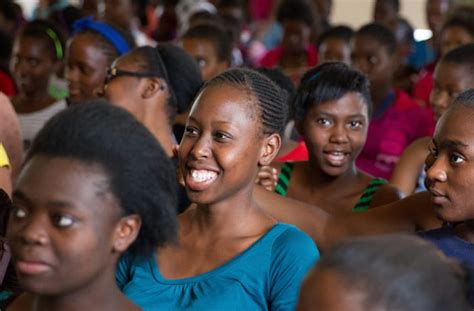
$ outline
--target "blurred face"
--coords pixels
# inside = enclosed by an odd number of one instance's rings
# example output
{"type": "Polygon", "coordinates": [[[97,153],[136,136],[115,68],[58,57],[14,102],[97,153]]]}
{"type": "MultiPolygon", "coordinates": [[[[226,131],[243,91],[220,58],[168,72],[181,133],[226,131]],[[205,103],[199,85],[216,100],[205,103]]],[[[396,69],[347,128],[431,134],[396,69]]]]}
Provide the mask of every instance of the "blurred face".
{"type": "Polygon", "coordinates": [[[313,0],[313,2],[315,5],[318,12],[323,19],[328,19],[330,14],[331,14],[331,9],[332,5],[331,0],[313,0]]]}
{"type": "Polygon", "coordinates": [[[98,46],[94,37],[87,34],[79,34],[70,40],[67,50],[67,66],[66,75],[70,95],[69,96],[72,102],[76,102],[96,98],[98,93],[102,88],[109,62],[108,58],[98,46]]]}
{"type": "Polygon", "coordinates": [[[469,72],[460,65],[451,63],[439,62],[438,63],[434,72],[433,81],[433,88],[430,97],[430,101],[433,107],[436,119],[439,119],[449,106],[460,93],[474,87],[474,79],[469,72]]]}
{"type": "Polygon", "coordinates": [[[104,18],[113,24],[126,29],[130,28],[130,23],[134,13],[132,5],[130,0],[105,0],[104,3],[105,4],[104,9],[104,18]]]}
{"type": "Polygon", "coordinates": [[[440,219],[450,222],[457,222],[469,220],[474,218],[474,206],[472,198],[472,186],[474,182],[474,129],[472,125],[474,118],[474,110],[464,107],[460,107],[454,111],[450,111],[442,116],[437,125],[430,151],[427,163],[427,174],[426,183],[431,195],[433,205],[440,219]]]}
{"type": "Polygon", "coordinates": [[[474,38],[465,28],[458,26],[452,26],[445,29],[444,30],[441,35],[441,54],[444,55],[448,52],[462,45],[468,44],[474,42],[474,38]]]}
{"type": "Polygon", "coordinates": [[[55,64],[55,60],[43,39],[26,37],[21,37],[15,41],[13,49],[10,67],[15,79],[15,81],[20,93],[27,94],[32,94],[40,92],[47,92],[50,76],[54,73],[56,68],[55,64]]]}
{"type": "Polygon", "coordinates": [[[324,270],[314,269],[303,283],[297,308],[297,311],[310,311],[314,310],[337,311],[343,310],[360,311],[367,310],[364,302],[366,298],[362,292],[355,288],[348,287],[346,283],[338,274],[338,273],[328,269],[324,270]]]}
{"type": "Polygon", "coordinates": [[[338,61],[343,62],[350,65],[351,61],[351,50],[350,45],[343,40],[336,38],[329,38],[323,42],[320,46],[319,50],[320,62],[338,61]]]}
{"type": "Polygon", "coordinates": [[[352,65],[366,75],[370,81],[372,88],[374,88],[378,86],[390,84],[393,76],[393,64],[395,61],[395,57],[389,54],[386,47],[373,38],[366,36],[359,36],[361,35],[355,37],[353,44],[352,55],[352,65]]]}
{"type": "Polygon", "coordinates": [[[398,16],[398,13],[393,6],[390,5],[387,1],[383,0],[376,0],[374,9],[373,18],[375,22],[385,25],[389,25],[395,23],[396,20],[398,16]]]}
{"type": "Polygon", "coordinates": [[[283,22],[283,39],[282,44],[285,50],[290,53],[301,53],[305,51],[306,47],[309,42],[311,31],[310,27],[301,21],[290,21],[292,20],[283,22]]]}
{"type": "Polygon", "coordinates": [[[190,201],[200,204],[215,204],[231,198],[239,194],[252,192],[262,146],[261,124],[255,112],[255,99],[247,91],[227,84],[207,87],[197,98],[191,110],[179,149],[179,160],[185,182],[187,193],[190,201]]]}
{"type": "Polygon", "coordinates": [[[433,33],[437,34],[441,31],[443,20],[449,8],[449,0],[426,0],[426,15],[427,23],[432,31],[433,33]]]}
{"type": "Polygon", "coordinates": [[[116,199],[110,192],[108,178],[99,166],[86,164],[77,160],[65,158],[54,158],[43,156],[35,156],[27,163],[18,180],[13,196],[14,208],[10,216],[7,236],[9,240],[20,285],[27,291],[36,294],[55,296],[81,290],[104,277],[109,278],[113,276],[115,264],[119,254],[113,254],[113,233],[121,211],[116,199]]]}
{"type": "Polygon", "coordinates": [[[331,176],[338,176],[355,169],[355,160],[361,151],[366,141],[369,120],[367,106],[358,93],[349,93],[337,100],[325,102],[318,105],[312,105],[307,112],[304,120],[303,129],[303,134],[310,156],[311,161],[315,161],[324,173],[331,176]]]}
{"type": "Polygon", "coordinates": [[[216,50],[213,44],[209,41],[205,39],[193,38],[187,39],[182,39],[182,46],[185,51],[195,59],[198,64],[200,68],[203,80],[205,81],[210,79],[226,70],[230,65],[225,61],[220,61],[216,50]]]}

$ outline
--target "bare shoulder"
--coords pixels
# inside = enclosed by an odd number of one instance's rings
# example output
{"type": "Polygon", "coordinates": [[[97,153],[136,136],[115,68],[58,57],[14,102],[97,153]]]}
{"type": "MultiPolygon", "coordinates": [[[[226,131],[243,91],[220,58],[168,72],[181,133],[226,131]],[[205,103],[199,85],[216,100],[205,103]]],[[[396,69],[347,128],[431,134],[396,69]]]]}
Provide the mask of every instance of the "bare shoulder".
{"type": "Polygon", "coordinates": [[[399,200],[403,198],[403,193],[398,190],[399,189],[394,186],[389,184],[382,185],[374,194],[370,205],[370,209],[375,207],[380,206],[394,202],[399,200]]]}

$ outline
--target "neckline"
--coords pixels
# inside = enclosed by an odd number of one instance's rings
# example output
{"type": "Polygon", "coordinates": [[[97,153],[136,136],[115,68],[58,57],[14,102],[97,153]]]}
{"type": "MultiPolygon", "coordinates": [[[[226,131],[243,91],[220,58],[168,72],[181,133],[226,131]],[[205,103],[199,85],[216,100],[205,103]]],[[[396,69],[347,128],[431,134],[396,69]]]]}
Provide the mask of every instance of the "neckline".
{"type": "Polygon", "coordinates": [[[163,276],[160,271],[157,261],[156,253],[153,253],[153,256],[151,264],[151,268],[153,276],[159,283],[168,284],[173,284],[177,285],[182,284],[196,283],[205,280],[226,270],[230,268],[240,261],[244,257],[248,256],[248,254],[252,252],[258,246],[262,244],[272,236],[278,232],[277,228],[282,228],[283,224],[279,223],[275,223],[269,230],[256,241],[246,249],[222,265],[204,273],[194,276],[184,278],[176,279],[168,279],[163,276]]]}

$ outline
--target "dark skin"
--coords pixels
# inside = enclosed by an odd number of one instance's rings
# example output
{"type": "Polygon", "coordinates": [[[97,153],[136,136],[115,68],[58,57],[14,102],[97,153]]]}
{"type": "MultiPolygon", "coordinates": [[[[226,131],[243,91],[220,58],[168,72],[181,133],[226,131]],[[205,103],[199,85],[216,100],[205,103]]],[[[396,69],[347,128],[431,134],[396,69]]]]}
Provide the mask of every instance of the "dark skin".
{"type": "Polygon", "coordinates": [[[29,113],[41,110],[47,107],[56,101],[48,92],[49,78],[60,68],[61,62],[55,59],[53,53],[43,38],[19,37],[16,41],[14,45],[12,57],[10,65],[18,88],[18,93],[12,100],[16,113],[29,113]]]}
{"type": "MultiPolygon", "coordinates": [[[[309,151],[309,162],[295,162],[288,189],[287,196],[312,205],[320,206],[329,213],[333,214],[351,211],[359,200],[364,191],[373,177],[366,174],[356,168],[355,161],[365,143],[369,121],[368,116],[367,105],[358,93],[348,93],[340,99],[310,106],[303,121],[298,127],[304,138],[309,151]]],[[[385,185],[380,188],[373,197],[370,207],[376,207],[400,199],[398,191],[389,185],[385,185]]]]}
{"type": "Polygon", "coordinates": [[[179,216],[179,243],[160,249],[157,255],[160,272],[166,279],[177,279],[194,276],[210,271],[224,264],[248,248],[267,232],[277,222],[259,207],[253,195],[254,182],[259,165],[268,165],[275,156],[280,145],[280,137],[276,134],[263,136],[259,117],[249,112],[249,106],[256,105],[255,98],[247,90],[226,84],[207,87],[197,98],[190,113],[185,134],[181,142],[178,156],[188,195],[194,206],[179,216]]]}
{"type": "Polygon", "coordinates": [[[396,58],[394,53],[391,54],[386,47],[376,40],[368,36],[361,35],[357,35],[353,42],[352,57],[352,61],[355,68],[366,74],[370,82],[371,97],[374,105],[374,112],[381,105],[392,89],[392,79],[396,62],[396,58]]]}
{"type": "Polygon", "coordinates": [[[25,292],[9,306],[8,310],[72,310],[140,310],[120,292],[115,282],[115,267],[119,257],[135,239],[140,227],[140,219],[137,215],[123,216],[115,196],[111,193],[108,177],[100,166],[88,164],[68,158],[53,158],[45,156],[34,156],[26,165],[19,178],[13,196],[13,209],[9,220],[7,236],[9,240],[19,282],[25,292]]]}

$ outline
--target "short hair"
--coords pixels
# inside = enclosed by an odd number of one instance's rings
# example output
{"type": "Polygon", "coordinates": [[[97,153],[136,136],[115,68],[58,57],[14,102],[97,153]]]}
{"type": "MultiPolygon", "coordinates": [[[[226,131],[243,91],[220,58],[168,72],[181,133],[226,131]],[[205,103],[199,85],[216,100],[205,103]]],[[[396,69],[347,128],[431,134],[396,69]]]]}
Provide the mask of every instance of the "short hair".
{"type": "Polygon", "coordinates": [[[440,61],[442,63],[447,63],[454,64],[462,66],[463,70],[467,71],[472,79],[474,79],[474,43],[463,45],[450,51],[443,56],[440,61]]]}
{"type": "Polygon", "coordinates": [[[313,10],[310,4],[305,0],[282,0],[278,7],[276,19],[279,23],[283,24],[286,21],[300,21],[311,27],[313,25],[315,18],[313,14],[313,10]]]}
{"type": "Polygon", "coordinates": [[[53,22],[46,20],[34,20],[24,25],[20,32],[19,37],[26,37],[39,39],[44,41],[47,44],[45,44],[49,51],[52,59],[59,60],[63,60],[65,52],[65,36],[63,32],[59,29],[58,25],[53,22]]]}
{"type": "Polygon", "coordinates": [[[5,65],[1,63],[3,63],[7,64],[10,59],[13,47],[13,38],[11,35],[4,31],[0,29],[0,65],[5,65]]]}
{"type": "Polygon", "coordinates": [[[463,6],[458,6],[447,18],[444,23],[442,27],[442,32],[448,28],[453,27],[460,27],[466,30],[470,35],[474,37],[474,7],[471,5],[467,5],[463,6]]]}
{"type": "Polygon", "coordinates": [[[351,27],[344,25],[340,25],[338,26],[332,27],[323,33],[322,33],[318,39],[318,46],[319,46],[325,41],[329,39],[339,39],[347,43],[348,44],[350,44],[355,32],[354,31],[351,27]]]}
{"type": "Polygon", "coordinates": [[[216,51],[217,57],[220,62],[226,62],[231,64],[232,60],[232,43],[231,39],[228,34],[217,26],[212,24],[201,24],[188,29],[182,37],[182,39],[200,39],[205,40],[211,43],[216,51]]]}
{"type": "Polygon", "coordinates": [[[474,87],[463,92],[456,97],[454,101],[451,105],[449,105],[447,112],[449,111],[458,109],[459,107],[463,107],[471,109],[474,109],[474,87]]]}
{"type": "Polygon", "coordinates": [[[144,254],[150,254],[158,247],[174,239],[177,231],[177,223],[176,219],[177,205],[176,191],[177,185],[175,167],[155,138],[145,127],[130,114],[124,110],[102,100],[96,100],[68,108],[50,119],[34,140],[26,157],[25,164],[37,155],[71,158],[92,165],[100,165],[105,171],[109,178],[110,190],[117,199],[124,215],[137,214],[141,217],[142,225],[137,239],[130,248],[131,253],[144,254]]]}
{"type": "Polygon", "coordinates": [[[218,75],[205,83],[200,93],[209,87],[224,84],[239,87],[251,92],[255,99],[255,104],[259,119],[262,125],[262,134],[267,135],[277,133],[281,133],[286,123],[288,109],[287,106],[286,92],[283,92],[281,88],[268,78],[262,74],[254,70],[242,68],[234,68],[226,71],[218,75]]]}
{"type": "Polygon", "coordinates": [[[449,261],[434,245],[415,236],[393,235],[345,240],[323,254],[318,262],[314,271],[330,271],[335,273],[346,285],[346,290],[353,290],[361,293],[365,310],[395,310],[418,311],[469,310],[469,305],[466,294],[467,290],[465,275],[461,267],[457,263],[449,261]]]}
{"type": "Polygon", "coordinates": [[[386,48],[387,52],[391,55],[395,53],[397,46],[397,42],[395,37],[391,30],[385,26],[377,23],[370,23],[363,26],[355,33],[356,37],[359,36],[368,37],[373,39],[386,48]]]}
{"type": "Polygon", "coordinates": [[[313,105],[318,105],[328,101],[338,100],[347,94],[353,92],[359,94],[365,104],[367,105],[369,118],[372,112],[372,103],[370,95],[369,84],[367,77],[358,71],[341,62],[329,62],[320,65],[312,69],[305,73],[297,90],[296,98],[293,102],[294,116],[296,122],[303,122],[309,108],[313,105]]]}
{"type": "Polygon", "coordinates": [[[397,41],[398,42],[403,42],[411,44],[415,42],[414,35],[414,30],[411,24],[405,18],[399,17],[397,21],[396,29],[394,29],[394,34],[397,41]]]}
{"type": "Polygon", "coordinates": [[[17,21],[18,17],[18,12],[15,6],[15,2],[11,0],[2,0],[4,1],[0,1],[0,15],[2,15],[6,20],[13,21],[17,21]]]}

